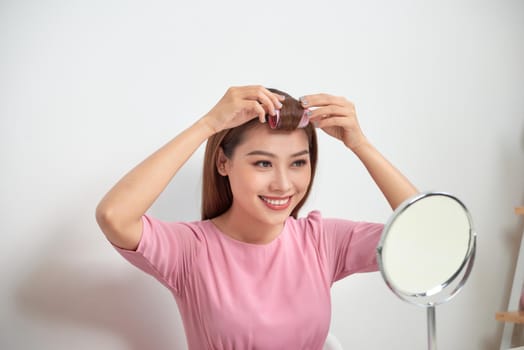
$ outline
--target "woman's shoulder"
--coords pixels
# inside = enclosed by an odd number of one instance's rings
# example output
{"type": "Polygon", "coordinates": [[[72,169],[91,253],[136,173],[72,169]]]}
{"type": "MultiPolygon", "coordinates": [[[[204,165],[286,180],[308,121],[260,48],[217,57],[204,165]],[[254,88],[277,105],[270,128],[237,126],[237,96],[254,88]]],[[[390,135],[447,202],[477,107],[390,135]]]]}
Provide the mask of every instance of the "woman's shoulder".
{"type": "Polygon", "coordinates": [[[160,232],[168,234],[174,234],[172,233],[183,234],[189,234],[196,237],[200,237],[202,235],[207,231],[211,230],[212,228],[209,220],[167,221],[154,216],[149,214],[143,215],[144,228],[149,227],[150,230],[154,232],[160,232]]]}
{"type": "Polygon", "coordinates": [[[322,220],[322,214],[320,210],[310,210],[305,216],[299,217],[296,219],[294,220],[299,221],[318,221],[322,220]]]}
{"type": "Polygon", "coordinates": [[[297,224],[307,225],[314,226],[322,225],[341,224],[350,224],[354,222],[348,219],[332,217],[327,217],[322,214],[320,210],[311,210],[305,216],[295,219],[289,218],[297,224]]]}
{"type": "Polygon", "coordinates": [[[318,210],[312,210],[304,216],[296,218],[292,217],[289,217],[285,225],[291,230],[302,233],[306,233],[317,232],[321,231],[323,223],[323,218],[321,212],[318,210]]]}
{"type": "Polygon", "coordinates": [[[296,219],[292,218],[288,219],[289,226],[304,232],[311,232],[315,234],[321,234],[325,232],[346,231],[354,229],[355,227],[373,223],[361,222],[343,218],[330,217],[326,217],[318,210],[312,210],[303,217],[300,217],[296,219]]]}
{"type": "Polygon", "coordinates": [[[322,215],[320,211],[318,210],[311,210],[306,214],[302,216],[295,218],[291,216],[287,219],[287,223],[299,224],[303,224],[312,221],[321,221],[322,219],[322,215]]]}

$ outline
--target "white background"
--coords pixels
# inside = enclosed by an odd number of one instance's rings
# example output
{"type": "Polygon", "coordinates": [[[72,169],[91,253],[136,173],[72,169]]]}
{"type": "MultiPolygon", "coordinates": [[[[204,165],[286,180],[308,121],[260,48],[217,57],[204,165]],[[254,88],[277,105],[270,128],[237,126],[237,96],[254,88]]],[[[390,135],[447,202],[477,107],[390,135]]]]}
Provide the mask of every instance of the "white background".
{"type": "MultiPolygon", "coordinates": [[[[280,1],[41,1],[0,1],[0,234],[0,349],[185,349],[184,333],[175,302],[167,289],[123,260],[108,244],[94,221],[95,206],[106,191],[128,170],[211,108],[230,85],[257,84],[280,88],[297,97],[307,93],[326,92],[345,96],[356,103],[362,128],[375,145],[422,190],[441,190],[455,193],[470,208],[478,234],[478,253],[475,268],[463,291],[450,302],[437,308],[437,340],[442,349],[489,350],[498,348],[502,327],[494,318],[495,312],[506,308],[524,222],[513,213],[513,207],[524,203],[524,2],[518,0],[280,1]]],[[[332,331],[347,349],[423,349],[426,345],[425,310],[400,301],[387,289],[378,273],[354,276],[334,285],[332,331]]],[[[320,208],[325,216],[386,222],[391,210],[357,159],[339,143],[321,134],[319,171],[314,191],[305,209],[320,208]]],[[[202,147],[175,179],[150,212],[165,220],[194,220],[199,219],[202,147]]]]}

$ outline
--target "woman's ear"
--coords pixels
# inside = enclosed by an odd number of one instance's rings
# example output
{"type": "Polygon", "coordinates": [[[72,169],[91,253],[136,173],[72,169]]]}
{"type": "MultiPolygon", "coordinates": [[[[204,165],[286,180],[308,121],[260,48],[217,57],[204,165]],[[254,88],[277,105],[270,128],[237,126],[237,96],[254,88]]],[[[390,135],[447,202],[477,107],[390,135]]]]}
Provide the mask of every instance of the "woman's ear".
{"type": "Polygon", "coordinates": [[[224,153],[222,147],[220,147],[218,152],[219,152],[217,157],[216,164],[217,170],[219,174],[223,176],[228,176],[226,167],[228,160],[227,156],[224,153]]]}

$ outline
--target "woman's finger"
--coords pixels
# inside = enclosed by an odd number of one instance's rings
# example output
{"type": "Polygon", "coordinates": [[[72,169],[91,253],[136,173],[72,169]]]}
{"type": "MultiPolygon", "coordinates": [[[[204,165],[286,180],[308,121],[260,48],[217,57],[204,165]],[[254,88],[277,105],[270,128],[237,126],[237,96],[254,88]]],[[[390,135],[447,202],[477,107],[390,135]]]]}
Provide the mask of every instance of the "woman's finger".
{"type": "Polygon", "coordinates": [[[276,115],[276,109],[280,109],[282,105],[279,101],[277,96],[265,88],[261,86],[250,86],[246,88],[245,94],[246,92],[245,99],[255,100],[259,102],[270,115],[276,115]]]}
{"type": "Polygon", "coordinates": [[[276,107],[276,109],[280,109],[283,107],[282,103],[285,99],[285,96],[274,93],[271,93],[271,97],[273,102],[276,107]]]}
{"type": "Polygon", "coordinates": [[[265,118],[266,112],[262,105],[257,101],[252,100],[247,102],[248,104],[248,109],[252,111],[253,115],[250,117],[258,117],[258,118],[261,123],[265,123],[265,118]]]}
{"type": "Polygon", "coordinates": [[[309,117],[310,121],[314,122],[324,118],[335,117],[347,117],[351,115],[351,111],[346,107],[342,107],[334,105],[327,105],[329,106],[319,108],[312,110],[309,117]]]}
{"type": "Polygon", "coordinates": [[[349,103],[352,104],[346,98],[323,93],[319,93],[321,94],[317,94],[307,95],[303,96],[299,99],[303,107],[311,108],[312,107],[319,107],[331,105],[343,106],[349,103]]]}
{"type": "Polygon", "coordinates": [[[338,127],[344,122],[343,117],[333,117],[331,118],[317,119],[317,120],[313,122],[315,123],[315,127],[319,128],[338,127]]]}

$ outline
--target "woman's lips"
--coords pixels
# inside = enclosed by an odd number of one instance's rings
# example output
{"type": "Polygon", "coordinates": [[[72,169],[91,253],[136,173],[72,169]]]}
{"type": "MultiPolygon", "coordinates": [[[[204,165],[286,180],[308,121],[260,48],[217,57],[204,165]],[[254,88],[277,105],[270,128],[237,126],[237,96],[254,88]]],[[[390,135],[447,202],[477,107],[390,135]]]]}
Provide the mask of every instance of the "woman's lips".
{"type": "Polygon", "coordinates": [[[291,196],[285,197],[273,197],[259,196],[267,207],[274,210],[282,210],[288,208],[291,202],[291,196]]]}

